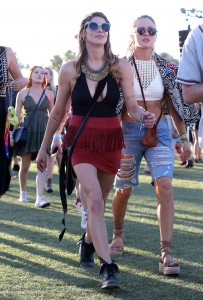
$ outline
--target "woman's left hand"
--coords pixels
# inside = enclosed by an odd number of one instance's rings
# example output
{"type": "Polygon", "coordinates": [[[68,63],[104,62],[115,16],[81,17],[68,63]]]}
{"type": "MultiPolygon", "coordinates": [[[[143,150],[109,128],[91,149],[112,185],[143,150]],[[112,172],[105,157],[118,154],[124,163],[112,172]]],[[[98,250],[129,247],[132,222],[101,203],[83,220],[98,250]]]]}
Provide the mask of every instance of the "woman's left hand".
{"type": "Polygon", "coordinates": [[[190,148],[190,146],[188,142],[184,143],[182,143],[182,148],[181,161],[183,158],[183,161],[185,161],[189,160],[192,152],[190,148]]]}
{"type": "Polygon", "coordinates": [[[20,77],[12,81],[11,86],[12,87],[14,91],[19,91],[25,87],[28,83],[29,82],[27,78],[20,77]]]}
{"type": "Polygon", "coordinates": [[[142,117],[144,125],[148,128],[152,128],[156,123],[156,115],[153,113],[146,111],[144,113],[143,111],[142,117]]]}
{"type": "Polygon", "coordinates": [[[41,148],[37,156],[36,161],[38,170],[42,172],[46,170],[47,162],[47,152],[45,150],[41,150],[41,148]]]}

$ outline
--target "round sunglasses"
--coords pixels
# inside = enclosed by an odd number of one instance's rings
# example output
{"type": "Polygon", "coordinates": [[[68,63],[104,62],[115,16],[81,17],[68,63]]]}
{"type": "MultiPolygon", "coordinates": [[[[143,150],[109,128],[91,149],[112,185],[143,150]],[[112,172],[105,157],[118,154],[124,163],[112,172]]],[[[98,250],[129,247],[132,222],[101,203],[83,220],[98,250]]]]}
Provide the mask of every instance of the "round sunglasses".
{"type": "Polygon", "coordinates": [[[85,26],[86,26],[92,31],[96,31],[100,28],[99,27],[103,30],[101,31],[108,32],[109,32],[111,24],[107,22],[99,24],[98,23],[93,21],[90,21],[86,23],[85,26]]]}
{"type": "Polygon", "coordinates": [[[157,29],[154,27],[150,26],[146,28],[144,27],[139,27],[136,29],[136,33],[140,34],[138,35],[144,35],[147,31],[150,36],[153,36],[157,33],[157,29]]]}

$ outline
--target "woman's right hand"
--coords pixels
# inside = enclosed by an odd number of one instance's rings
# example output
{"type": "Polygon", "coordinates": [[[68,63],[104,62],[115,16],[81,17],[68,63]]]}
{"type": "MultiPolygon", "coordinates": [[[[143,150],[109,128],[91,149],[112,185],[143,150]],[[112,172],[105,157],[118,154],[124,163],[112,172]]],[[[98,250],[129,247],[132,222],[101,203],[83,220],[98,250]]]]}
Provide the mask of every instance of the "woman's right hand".
{"type": "Polygon", "coordinates": [[[40,150],[37,156],[36,161],[38,170],[42,172],[46,170],[47,164],[47,152],[44,150],[40,149],[40,150]]]}

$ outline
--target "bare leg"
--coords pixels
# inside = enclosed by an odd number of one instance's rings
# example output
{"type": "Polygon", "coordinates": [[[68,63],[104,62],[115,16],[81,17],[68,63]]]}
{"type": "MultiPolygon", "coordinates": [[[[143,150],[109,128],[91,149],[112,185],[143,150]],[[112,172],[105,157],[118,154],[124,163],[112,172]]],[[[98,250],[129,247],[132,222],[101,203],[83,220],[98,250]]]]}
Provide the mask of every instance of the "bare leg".
{"type": "Polygon", "coordinates": [[[128,201],[130,197],[132,192],[132,188],[126,188],[128,189],[120,190],[116,189],[116,191],[114,195],[112,204],[113,220],[113,238],[112,242],[110,246],[110,253],[113,255],[122,255],[123,253],[124,248],[123,241],[123,228],[124,220],[127,208],[128,201]]]}
{"type": "Polygon", "coordinates": [[[161,256],[162,266],[163,266],[162,270],[165,275],[179,274],[180,270],[179,264],[172,259],[171,252],[171,245],[173,232],[174,214],[174,209],[173,192],[171,179],[166,177],[160,177],[155,182],[155,192],[158,200],[157,215],[160,232],[161,256]],[[164,273],[166,270],[166,274],[164,273]]]}
{"type": "Polygon", "coordinates": [[[173,240],[172,239],[173,228],[174,218],[174,205],[173,196],[172,183],[170,178],[165,177],[161,177],[155,181],[155,191],[157,198],[158,202],[157,213],[158,222],[160,231],[160,240],[169,241],[173,240]]]}
{"type": "Polygon", "coordinates": [[[31,159],[31,155],[29,154],[25,154],[27,155],[23,155],[22,157],[19,173],[19,178],[20,192],[25,191],[26,191],[27,184],[27,180],[28,172],[30,167],[31,159]]]}
{"type": "Polygon", "coordinates": [[[87,164],[79,164],[74,167],[79,181],[86,196],[88,207],[88,227],[87,232],[85,238],[85,242],[89,243],[93,242],[97,255],[105,261],[110,264],[112,262],[110,257],[109,250],[107,232],[106,225],[104,219],[104,198],[106,199],[114,180],[114,175],[103,173],[105,172],[100,172],[97,174],[96,168],[91,165],[87,164]]]}
{"type": "Polygon", "coordinates": [[[194,153],[195,161],[198,162],[200,161],[201,157],[201,149],[199,145],[198,138],[198,131],[196,128],[194,131],[194,139],[195,137],[194,146],[194,153]]]}

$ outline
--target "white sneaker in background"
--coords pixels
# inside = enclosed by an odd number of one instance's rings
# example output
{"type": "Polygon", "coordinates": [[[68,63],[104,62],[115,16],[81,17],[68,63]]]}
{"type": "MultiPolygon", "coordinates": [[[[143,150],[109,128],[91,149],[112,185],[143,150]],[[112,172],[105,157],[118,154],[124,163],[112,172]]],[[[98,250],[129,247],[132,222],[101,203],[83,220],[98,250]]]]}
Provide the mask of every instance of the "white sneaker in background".
{"type": "Polygon", "coordinates": [[[83,208],[82,206],[81,215],[81,228],[85,230],[86,230],[87,226],[87,221],[88,213],[88,209],[87,208],[83,208]]]}
{"type": "Polygon", "coordinates": [[[51,205],[51,202],[46,200],[45,199],[43,196],[41,197],[38,196],[35,203],[35,208],[43,208],[47,207],[51,205]]]}
{"type": "Polygon", "coordinates": [[[22,202],[28,202],[27,195],[27,191],[24,191],[20,192],[20,194],[19,201],[22,202]]]}

